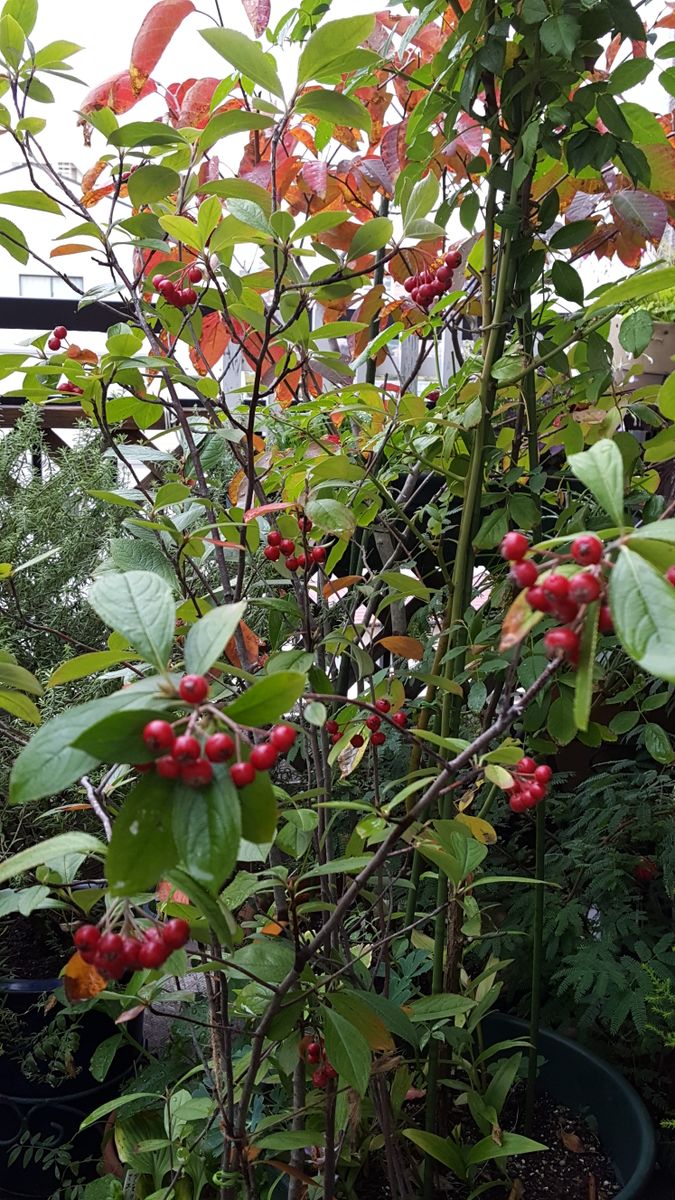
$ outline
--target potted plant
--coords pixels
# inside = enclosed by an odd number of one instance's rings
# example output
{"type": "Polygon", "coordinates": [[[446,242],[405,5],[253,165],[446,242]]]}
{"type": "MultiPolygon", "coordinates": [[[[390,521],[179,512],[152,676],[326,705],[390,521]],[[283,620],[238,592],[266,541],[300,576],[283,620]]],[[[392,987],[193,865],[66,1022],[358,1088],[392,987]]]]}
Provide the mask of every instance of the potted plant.
{"type": "MultiPolygon", "coordinates": [[[[203,1094],[177,1134],[165,1084],[113,1098],[86,1117],[85,1128],[132,1104],[163,1111],[165,1123],[153,1187],[192,1185],[202,1137],[211,1136],[221,1165],[211,1181],[221,1196],[259,1197],[284,1177],[291,1194],[366,1195],[368,1166],[379,1166],[393,1195],[433,1194],[450,1171],[461,1200],[517,1185],[523,1156],[544,1164],[536,1088],[545,886],[545,800],[555,806],[554,750],[575,736],[609,738],[591,709],[604,664],[616,658],[666,683],[675,679],[675,535],[666,511],[653,513],[655,437],[643,448],[620,430],[608,336],[611,318],[674,282],[670,267],[645,267],[587,297],[573,261],[626,221],[586,195],[650,193],[652,167],[673,152],[634,135],[635,110],[615,99],[637,80],[634,63],[613,64],[621,46],[646,34],[631,5],[574,3],[561,14],[530,1],[516,11],[486,3],[346,17],[303,5],[273,28],[267,4],[245,4],[255,37],[225,27],[218,3],[206,18],[189,0],[162,0],[148,8],[125,69],[78,101],[98,156],[81,196],[41,180],[15,204],[65,210],[78,222],[70,250],[105,254],[118,311],[100,353],[79,353],[65,323],[36,339],[30,359],[7,361],[36,401],[68,391],[139,486],[110,489],[108,503],[126,510],[122,534],[88,586],[87,603],[108,631],[98,647],[68,665],[85,678],[122,659],[120,687],[46,721],[14,761],[9,799],[22,806],[74,789],[98,821],[98,837],[73,827],[67,845],[105,865],[106,914],[77,928],[70,968],[91,979],[125,1018],[158,1001],[164,981],[191,968],[206,979],[209,1044],[194,1046],[203,1094]],[[494,937],[489,891],[510,881],[489,868],[499,825],[528,828],[535,842],[530,919],[530,1028],[503,1064],[482,1033],[509,965],[479,953],[494,937]],[[171,36],[186,36],[194,25],[221,70],[161,89],[154,73],[171,36]],[[132,419],[146,436],[161,415],[167,434],[130,455],[121,422],[132,419]],[[140,904],[161,878],[173,887],[158,922],[144,923],[140,904]],[[228,138],[243,133],[247,142],[236,174],[220,168],[228,138]],[[280,77],[287,41],[301,48],[292,82],[280,77]],[[383,364],[390,340],[402,341],[399,380],[383,364]],[[459,345],[468,312],[481,323],[475,344],[459,345]],[[128,112],[145,101],[163,106],[153,121],[128,112]],[[420,509],[414,499],[431,480],[433,494],[420,509]],[[524,1106],[517,1078],[529,1059],[524,1106]],[[421,371],[429,359],[437,371],[430,388],[421,371]],[[448,343],[460,368],[446,373],[448,343]]],[[[48,53],[36,58],[31,8],[6,14],[11,137],[31,169],[40,135],[24,111],[48,53]]],[[[648,1150],[634,1176],[609,1185],[618,1196],[647,1183],[648,1150]]],[[[2,244],[29,255],[27,238],[13,225],[2,244]]],[[[35,845],[34,868],[59,847],[35,845]]],[[[179,995],[179,1020],[198,1023],[179,995]]]]}

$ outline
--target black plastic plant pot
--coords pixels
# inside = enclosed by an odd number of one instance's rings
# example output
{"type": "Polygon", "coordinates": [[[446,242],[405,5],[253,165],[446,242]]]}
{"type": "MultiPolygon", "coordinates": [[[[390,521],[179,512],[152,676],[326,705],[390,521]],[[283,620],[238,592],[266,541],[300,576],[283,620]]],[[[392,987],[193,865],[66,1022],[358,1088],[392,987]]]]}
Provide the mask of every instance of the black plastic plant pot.
{"type": "MultiPolygon", "coordinates": [[[[88,1164],[82,1173],[84,1178],[96,1176],[96,1165],[100,1156],[101,1131],[95,1126],[79,1134],[80,1124],[87,1115],[102,1104],[118,1096],[139,1055],[139,1050],[132,1045],[122,1046],[115,1056],[109,1076],[101,1083],[92,1076],[89,1067],[93,1053],[101,1043],[119,1031],[111,1017],[99,1007],[82,1012],[78,1026],[79,1046],[74,1055],[75,1077],[63,1079],[53,1088],[46,1081],[26,1079],[19,1062],[8,1053],[3,1054],[0,1070],[0,1196],[5,1200],[40,1200],[55,1193],[57,1185],[51,1161],[58,1148],[73,1145],[68,1155],[74,1161],[88,1164]],[[41,1143],[49,1146],[36,1161],[35,1150],[41,1143]],[[22,1149],[10,1164],[11,1153],[19,1143],[22,1149]],[[30,1145],[34,1146],[32,1153],[26,1154],[30,1145]]],[[[21,1019],[22,1032],[37,1039],[44,1034],[58,1009],[45,1013],[44,998],[61,986],[61,979],[29,980],[0,980],[0,1004],[21,1019]]],[[[127,1031],[137,1043],[142,1039],[142,1020],[141,1016],[126,1025],[127,1031]]]]}
{"type": "MultiPolygon", "coordinates": [[[[539,1088],[576,1113],[591,1113],[597,1125],[598,1134],[604,1150],[613,1162],[619,1182],[623,1185],[615,1200],[634,1200],[648,1196],[647,1187],[655,1165],[656,1149],[653,1125],[643,1102],[629,1083],[612,1067],[581,1045],[550,1030],[541,1030],[538,1053],[545,1059],[539,1074],[539,1088]]],[[[482,1023],[487,1045],[528,1035],[527,1023],[509,1015],[493,1014],[482,1023]]]]}

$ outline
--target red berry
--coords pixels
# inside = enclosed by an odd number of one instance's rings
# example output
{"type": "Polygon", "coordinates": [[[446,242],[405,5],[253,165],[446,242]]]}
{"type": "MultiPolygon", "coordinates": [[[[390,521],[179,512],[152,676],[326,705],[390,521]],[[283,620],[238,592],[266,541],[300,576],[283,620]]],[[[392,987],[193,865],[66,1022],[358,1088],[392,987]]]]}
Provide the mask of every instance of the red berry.
{"type": "Polygon", "coordinates": [[[100,941],[101,936],[98,927],[92,924],[83,924],[75,932],[73,936],[74,943],[78,950],[82,951],[91,952],[96,948],[100,941]]]}
{"type": "Polygon", "coordinates": [[[278,561],[280,557],[280,550],[278,546],[270,545],[265,547],[263,552],[265,557],[270,561],[278,561]]]}
{"type": "Polygon", "coordinates": [[[158,758],[154,764],[158,775],[162,778],[170,780],[178,778],[181,770],[180,764],[171,754],[158,758]]]}
{"type": "Polygon", "coordinates": [[[381,724],[381,720],[379,716],[373,714],[367,718],[366,722],[366,726],[372,731],[376,731],[380,729],[381,724]]]}
{"type": "Polygon", "coordinates": [[[339,725],[334,719],[330,719],[325,722],[325,729],[328,734],[333,735],[339,732],[339,725]]]}
{"type": "Polygon", "coordinates": [[[307,559],[304,553],[297,556],[298,569],[304,569],[307,564],[307,559]]]}
{"type": "Polygon", "coordinates": [[[547,764],[542,764],[537,766],[534,773],[534,778],[538,783],[546,785],[551,780],[553,773],[552,768],[547,764]]]}
{"type": "Polygon", "coordinates": [[[420,302],[419,287],[415,287],[410,294],[411,298],[415,304],[419,304],[420,302]]]}
{"type": "Polygon", "coordinates": [[[139,963],[143,968],[150,969],[156,969],[162,966],[166,960],[169,954],[168,947],[160,940],[148,940],[146,936],[139,949],[138,956],[139,963]]]}
{"type": "Polygon", "coordinates": [[[373,746],[380,746],[384,745],[386,741],[386,737],[384,733],[380,731],[376,731],[372,733],[370,740],[373,746]]]}
{"type": "Polygon", "coordinates": [[[312,1042],[307,1045],[306,1055],[307,1061],[312,1064],[316,1064],[321,1061],[322,1053],[322,1049],[320,1043],[316,1042],[312,1042]]]}
{"type": "Polygon", "coordinates": [[[53,331],[53,337],[58,339],[62,341],[68,336],[68,331],[66,327],[62,325],[58,325],[53,331]]]}
{"type": "Polygon", "coordinates": [[[310,532],[313,527],[313,523],[310,519],[305,516],[301,515],[298,519],[298,524],[300,531],[306,533],[310,532]]]}
{"type": "Polygon", "coordinates": [[[201,282],[203,278],[203,273],[200,267],[196,266],[192,266],[188,272],[188,279],[193,284],[197,284],[201,282]]]}
{"type": "Polygon", "coordinates": [[[188,786],[193,787],[204,787],[211,783],[213,778],[213,769],[211,764],[208,760],[200,758],[196,761],[187,762],[182,766],[181,773],[181,781],[188,786]]]}
{"type": "Polygon", "coordinates": [[[340,732],[337,732],[331,736],[331,741],[333,745],[337,744],[341,739],[342,736],[340,732]]]}
{"type": "Polygon", "coordinates": [[[570,581],[569,594],[571,599],[578,604],[586,604],[597,600],[600,595],[601,589],[601,584],[597,577],[593,575],[589,572],[583,571],[574,576],[570,581]]]}
{"type": "Polygon", "coordinates": [[[97,958],[104,962],[109,959],[113,960],[119,958],[122,953],[123,945],[121,936],[113,932],[109,932],[102,935],[99,939],[96,948],[97,958]]]}
{"type": "Polygon", "coordinates": [[[325,1065],[324,1070],[327,1077],[329,1079],[337,1078],[338,1073],[335,1069],[328,1061],[325,1065]]]}
{"type": "Polygon", "coordinates": [[[538,803],[546,796],[546,787],[536,780],[528,786],[528,790],[530,798],[534,803],[538,803]]]}
{"type": "Polygon", "coordinates": [[[267,535],[267,545],[275,547],[280,547],[282,540],[281,534],[277,531],[271,530],[267,535]]]}
{"type": "Polygon", "coordinates": [[[205,744],[204,751],[206,756],[211,762],[218,763],[222,763],[230,759],[234,753],[235,749],[235,741],[226,733],[219,732],[211,735],[207,740],[205,744]]]}
{"type": "Polygon", "coordinates": [[[579,646],[579,637],[577,633],[567,628],[555,628],[546,633],[544,640],[544,645],[547,653],[552,657],[561,654],[567,658],[573,658],[578,654],[579,646]]]}
{"type": "Polygon", "coordinates": [[[126,968],[124,957],[122,953],[111,955],[106,958],[101,956],[97,950],[93,956],[93,964],[103,977],[110,980],[119,980],[124,973],[126,968]]]}
{"type": "Polygon", "coordinates": [[[403,286],[406,292],[410,294],[416,286],[417,280],[416,276],[410,276],[405,279],[403,286]]]}
{"type": "Polygon", "coordinates": [[[665,574],[665,578],[671,585],[675,586],[675,565],[668,568],[665,574]]]}
{"type": "Polygon", "coordinates": [[[526,601],[533,610],[548,613],[551,611],[551,603],[542,586],[536,586],[529,589],[526,594],[526,601]]]}
{"type": "Polygon", "coordinates": [[[209,684],[205,676],[190,674],[184,676],[179,683],[179,696],[185,701],[192,704],[198,704],[205,700],[208,694],[209,688],[209,684]]]}
{"type": "Polygon", "coordinates": [[[522,790],[520,794],[520,800],[523,810],[526,810],[535,807],[538,802],[534,795],[532,793],[532,788],[529,787],[522,790]]]}
{"type": "Polygon", "coordinates": [[[54,352],[60,350],[61,346],[61,340],[56,337],[51,337],[48,341],[47,345],[50,350],[54,352]]]}
{"type": "Polygon", "coordinates": [[[433,389],[428,392],[424,398],[427,405],[432,407],[437,402],[440,396],[440,389],[433,389]]]}
{"type": "Polygon", "coordinates": [[[165,277],[160,277],[156,279],[155,284],[157,291],[166,298],[169,296],[173,296],[176,292],[176,287],[172,280],[165,277]]]}
{"type": "Polygon", "coordinates": [[[571,555],[576,562],[582,565],[596,564],[600,562],[602,558],[604,547],[602,541],[593,534],[585,534],[574,539],[571,546],[571,555]]]}
{"type": "Polygon", "coordinates": [[[289,571],[296,571],[299,566],[299,558],[292,555],[287,558],[285,564],[289,571]]]}
{"type": "Polygon", "coordinates": [[[186,306],[192,306],[196,303],[198,298],[196,292],[193,288],[189,288],[184,290],[182,294],[184,302],[186,306]]]}
{"type": "Polygon", "coordinates": [[[428,305],[435,297],[435,293],[433,285],[429,283],[425,283],[418,289],[419,301],[422,305],[428,305]]]}
{"type": "Polygon", "coordinates": [[[233,764],[230,770],[230,776],[232,781],[237,788],[244,787],[251,784],[255,780],[256,772],[254,765],[250,762],[245,761],[241,761],[233,764]]]}
{"type": "Polygon", "coordinates": [[[133,764],[136,771],[140,773],[147,773],[152,771],[155,765],[153,762],[149,762],[141,764],[133,764]]]}
{"type": "Polygon", "coordinates": [[[325,1068],[320,1067],[312,1073],[312,1081],[316,1087],[325,1088],[328,1081],[328,1077],[325,1068]]]}
{"type": "Polygon", "coordinates": [[[283,555],[287,557],[294,554],[295,548],[295,543],[291,539],[285,538],[279,542],[280,549],[283,555]]]}
{"type": "Polygon", "coordinates": [[[445,288],[451,283],[453,275],[453,270],[447,263],[439,267],[436,273],[436,280],[445,288]]]}
{"type": "Polygon", "coordinates": [[[451,269],[455,270],[461,265],[462,257],[460,252],[456,250],[450,250],[444,255],[445,262],[451,269]]]}
{"type": "Polygon", "coordinates": [[[531,559],[524,559],[514,563],[511,569],[511,575],[514,581],[522,588],[529,588],[534,584],[538,577],[537,567],[531,559]]]}
{"type": "Polygon", "coordinates": [[[573,600],[563,598],[561,599],[552,599],[550,612],[563,624],[570,624],[577,616],[579,611],[578,606],[573,600]]]}
{"type": "Polygon", "coordinates": [[[323,563],[326,559],[327,554],[326,547],[322,546],[315,546],[311,551],[311,558],[313,562],[319,564],[323,563]]]}
{"type": "Polygon", "coordinates": [[[265,742],[255,746],[252,750],[250,756],[250,762],[256,770],[265,771],[269,770],[276,764],[278,757],[278,752],[274,745],[269,742],[265,742]]]}
{"type": "Polygon", "coordinates": [[[357,733],[352,736],[350,740],[352,745],[356,748],[360,748],[364,745],[365,739],[361,734],[357,733]]]}
{"type": "Polygon", "coordinates": [[[152,721],[145,725],[142,736],[145,743],[151,751],[156,752],[163,750],[170,750],[174,741],[174,733],[171,725],[168,721],[158,719],[152,721]]]}
{"type": "Polygon", "coordinates": [[[377,711],[382,714],[386,714],[390,712],[391,708],[391,703],[385,698],[381,698],[376,700],[374,706],[377,711]]]}
{"type": "Polygon", "coordinates": [[[184,763],[199,759],[201,752],[201,747],[199,742],[194,736],[188,735],[180,735],[174,741],[171,753],[173,758],[179,762],[184,763]]]}
{"type": "Polygon", "coordinates": [[[523,798],[523,793],[519,791],[519,792],[512,794],[509,799],[509,808],[515,813],[520,813],[525,811],[526,805],[523,798]]]}
{"type": "Polygon", "coordinates": [[[536,764],[535,760],[530,757],[525,756],[518,761],[515,768],[516,772],[521,775],[533,775],[536,769],[537,764],[536,764]]]}
{"type": "Polygon", "coordinates": [[[529,541],[525,535],[516,531],[511,531],[505,535],[501,543],[500,552],[503,558],[509,561],[517,561],[523,559],[529,547],[529,541]]]}
{"type": "Polygon", "coordinates": [[[553,600],[567,599],[569,595],[570,583],[566,576],[559,574],[551,573],[542,581],[541,586],[548,597],[553,600]]]}
{"type": "Polygon", "coordinates": [[[183,947],[189,939],[190,933],[190,925],[184,918],[171,918],[164,923],[161,930],[162,938],[165,944],[172,949],[178,949],[183,947]]]}
{"type": "Polygon", "coordinates": [[[136,970],[140,965],[140,951],[142,943],[137,938],[130,936],[125,936],[122,938],[123,946],[122,955],[124,960],[125,968],[132,970],[136,970]]]}
{"type": "Polygon", "coordinates": [[[297,735],[296,730],[289,726],[284,724],[274,726],[269,735],[269,740],[276,749],[281,753],[285,753],[289,751],[295,742],[297,735]]]}
{"type": "Polygon", "coordinates": [[[607,634],[612,633],[614,629],[614,625],[611,611],[608,605],[603,605],[600,607],[598,624],[599,632],[603,634],[607,634]]]}
{"type": "Polygon", "coordinates": [[[392,716],[393,723],[401,729],[404,729],[407,725],[407,717],[405,713],[401,711],[399,711],[392,716]]]}

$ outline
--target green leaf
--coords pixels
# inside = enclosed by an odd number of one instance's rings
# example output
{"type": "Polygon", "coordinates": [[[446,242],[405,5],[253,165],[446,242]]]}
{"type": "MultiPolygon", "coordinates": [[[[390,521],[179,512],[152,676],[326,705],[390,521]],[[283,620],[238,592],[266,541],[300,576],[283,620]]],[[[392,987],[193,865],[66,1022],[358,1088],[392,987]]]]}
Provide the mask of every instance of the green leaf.
{"type": "Polygon", "coordinates": [[[80,1130],[84,1130],[125,1105],[144,1099],[150,1099],[163,1102],[163,1097],[160,1093],[140,1092],[133,1092],[123,1095],[119,1095],[98,1107],[83,1120],[80,1126],[80,1130]]]}
{"type": "Polygon", "coordinates": [[[573,474],[590,490],[597,501],[619,527],[624,527],[624,474],[623,461],[618,447],[611,439],[603,438],[588,450],[568,456],[568,462],[573,474]]]}
{"type": "Polygon", "coordinates": [[[403,207],[404,228],[406,232],[414,222],[427,216],[435,204],[439,194],[438,178],[430,171],[425,178],[416,183],[403,207]]]}
{"type": "Polygon", "coordinates": [[[393,222],[387,218],[382,217],[369,220],[358,228],[351,243],[348,255],[348,261],[374,252],[384,247],[393,235],[393,222]]]}
{"type": "Polygon", "coordinates": [[[596,229],[596,222],[588,220],[572,221],[565,225],[552,236],[549,243],[550,250],[558,250],[576,248],[596,229]]]}
{"type": "Polygon", "coordinates": [[[158,708],[156,704],[151,708],[111,713],[98,722],[90,726],[73,740],[72,744],[76,749],[84,751],[100,762],[111,763],[143,763],[153,761],[156,755],[142,741],[142,730],[147,723],[158,716],[158,708]]]}
{"type": "Polygon", "coordinates": [[[11,688],[17,688],[38,696],[43,695],[43,689],[36,677],[24,668],[14,663],[0,661],[0,686],[7,686],[11,688]]]}
{"type": "Polygon", "coordinates": [[[619,329],[619,342],[626,351],[635,356],[641,355],[651,341],[653,332],[653,322],[649,313],[645,310],[639,310],[625,317],[619,329]]]}
{"type": "Polygon", "coordinates": [[[79,855],[100,854],[105,853],[105,846],[100,840],[87,833],[75,831],[58,835],[21,851],[0,863],[0,883],[4,883],[11,879],[35,868],[43,865],[58,857],[73,854],[79,855]]]}
{"type": "Polygon", "coordinates": [[[25,236],[18,226],[6,218],[0,216],[0,245],[17,261],[25,266],[29,259],[29,251],[25,236]]]}
{"type": "Polygon", "coordinates": [[[442,1163],[462,1181],[466,1181],[467,1177],[463,1150],[450,1138],[444,1138],[422,1130],[409,1128],[403,1131],[403,1135],[420,1148],[425,1154],[442,1163]]]}
{"type": "Polygon", "coordinates": [[[370,132],[372,124],[370,114],[361,101],[338,92],[324,89],[314,89],[301,97],[296,104],[296,111],[300,113],[310,113],[331,124],[357,128],[370,132]]]}
{"type": "Polygon", "coordinates": [[[18,23],[26,37],[29,37],[36,23],[38,11],[38,0],[6,0],[2,10],[2,16],[9,15],[18,23]]]}
{"type": "Polygon", "coordinates": [[[587,311],[587,317],[599,309],[614,305],[621,305],[628,301],[650,297],[661,291],[669,290],[675,287],[675,267],[657,267],[635,273],[630,277],[608,287],[598,299],[594,301],[587,311]]]}
{"type": "Polygon", "coordinates": [[[168,215],[159,217],[159,222],[161,226],[175,241],[183,243],[193,249],[201,249],[197,226],[186,217],[168,215]]]}
{"type": "Polygon", "coordinates": [[[111,651],[101,651],[83,654],[70,659],[59,665],[47,681],[47,688],[51,688],[81,679],[119,664],[126,660],[119,653],[111,651]]]}
{"type": "Polygon", "coordinates": [[[189,875],[212,891],[217,891],[231,873],[236,863],[241,831],[239,795],[225,770],[215,776],[213,782],[206,788],[179,787],[175,789],[173,804],[173,835],[180,854],[181,861],[189,875]]]}
{"type": "Polygon", "coordinates": [[[235,699],[225,710],[227,717],[240,724],[256,727],[260,727],[276,721],[289,711],[303,693],[305,685],[305,675],[298,672],[282,671],[256,681],[240,696],[235,699]]]}
{"type": "Polygon", "coordinates": [[[161,671],[165,670],[171,651],[175,628],[175,607],[171,591],[166,582],[154,573],[143,571],[131,571],[124,574],[107,574],[94,581],[88,597],[90,605],[106,624],[123,635],[145,660],[161,671]]]}
{"type": "Polygon", "coordinates": [[[236,30],[216,28],[199,31],[208,44],[230,63],[238,73],[244,76],[281,99],[285,97],[277,71],[273,57],[264,52],[259,44],[236,30]]]}
{"type": "Polygon", "coordinates": [[[156,774],[148,774],[141,779],[125,801],[115,820],[112,837],[108,850],[106,869],[110,892],[114,895],[132,895],[155,888],[156,884],[177,862],[178,854],[172,830],[173,797],[171,785],[156,774]]]}
{"type": "Polygon", "coordinates": [[[116,1053],[122,1042],[122,1033],[117,1033],[98,1044],[92,1055],[89,1066],[90,1072],[98,1082],[102,1082],[106,1077],[116,1053]]]}
{"type": "Polygon", "coordinates": [[[257,1140],[253,1137],[253,1143],[257,1148],[262,1150],[289,1151],[295,1149],[301,1149],[306,1146],[325,1146],[325,1131],[307,1130],[289,1131],[266,1135],[257,1140]]]}
{"type": "Polygon", "coordinates": [[[629,544],[644,539],[654,541],[661,541],[675,545],[675,518],[667,518],[638,527],[630,531],[629,544]]]}
{"type": "Polygon", "coordinates": [[[607,89],[615,94],[622,93],[641,83],[652,71],[654,64],[649,58],[634,58],[619,65],[611,74],[607,82],[607,89]]]}
{"type": "Polygon", "coordinates": [[[134,207],[138,207],[158,201],[177,191],[180,185],[180,175],[173,169],[159,165],[152,164],[138,168],[130,177],[128,181],[128,191],[134,207]]]}
{"type": "Polygon", "coordinates": [[[488,1136],[470,1148],[466,1154],[466,1160],[468,1164],[475,1165],[500,1158],[545,1150],[546,1146],[529,1138],[514,1133],[502,1132],[501,1137],[501,1144],[497,1144],[492,1136],[488,1136]]]}
{"type": "Polygon", "coordinates": [[[214,899],[204,887],[192,878],[181,868],[176,866],[167,870],[166,875],[169,881],[173,886],[187,895],[208,923],[210,928],[216,936],[224,945],[231,947],[233,930],[228,922],[227,916],[218,900],[214,899]]]}
{"type": "Polygon", "coordinates": [[[58,203],[50,197],[35,190],[17,190],[0,194],[0,203],[29,209],[61,215],[61,209],[58,203]]]}
{"type": "Polygon", "coordinates": [[[246,610],[246,601],[213,609],[190,627],[185,642],[185,667],[187,672],[203,676],[218,659],[227,644],[235,634],[246,610]]]}
{"type": "Polygon", "coordinates": [[[556,261],[551,268],[551,279],[557,293],[562,298],[581,305],[584,301],[584,287],[580,275],[568,262],[556,261]]]}
{"type": "Polygon", "coordinates": [[[580,28],[578,22],[570,15],[549,16],[542,24],[540,28],[540,36],[543,47],[552,55],[562,57],[568,61],[572,58],[580,37],[580,28]]]}
{"type": "Polygon", "coordinates": [[[371,1055],[369,1046],[362,1034],[353,1024],[331,1009],[323,1007],[321,1011],[326,1053],[328,1059],[339,1074],[341,1082],[354,1088],[361,1097],[365,1095],[369,1083],[371,1066],[371,1055]]]}
{"type": "Polygon", "coordinates": [[[413,1046],[417,1046],[419,1038],[415,1028],[400,1006],[378,993],[369,991],[359,991],[358,995],[363,1004],[367,1005],[376,1015],[380,1017],[391,1033],[401,1038],[413,1046]]]}
{"type": "Polygon", "coordinates": [[[473,543],[476,548],[491,549],[498,545],[508,531],[508,515],[506,509],[502,507],[495,509],[484,518],[480,527],[474,536],[473,543]]]}
{"type": "Polygon", "coordinates": [[[580,645],[579,659],[575,675],[575,688],[573,712],[577,729],[584,731],[588,729],[593,689],[593,680],[598,631],[598,613],[599,605],[597,601],[588,606],[585,616],[580,645]]]}
{"type": "Polygon", "coordinates": [[[24,32],[18,21],[11,15],[4,12],[0,19],[0,53],[6,62],[12,67],[17,68],[21,62],[24,48],[25,38],[24,32]]]}
{"type": "Polygon", "coordinates": [[[369,14],[330,21],[319,26],[308,40],[301,53],[298,68],[298,83],[301,85],[313,79],[320,79],[333,73],[345,55],[363,43],[370,35],[374,29],[375,17],[369,14]]]}
{"type": "Polygon", "coordinates": [[[110,134],[108,140],[111,145],[120,148],[135,148],[140,145],[155,146],[177,144],[186,144],[186,140],[181,132],[159,122],[153,121],[142,122],[136,121],[114,129],[110,134]]]}
{"type": "Polygon", "coordinates": [[[22,693],[10,690],[0,689],[0,708],[23,721],[36,725],[41,724],[41,715],[35,703],[22,693]]]}
{"type": "Polygon", "coordinates": [[[147,571],[160,576],[173,589],[177,584],[177,578],[170,561],[157,544],[137,538],[112,538],[109,543],[111,559],[118,571],[124,573],[134,570],[147,571]]]}
{"type": "Polygon", "coordinates": [[[199,149],[203,154],[223,138],[235,134],[252,130],[262,130],[274,124],[274,119],[271,115],[243,110],[233,110],[215,115],[208,123],[199,140],[199,149]]]}
{"type": "Polygon", "coordinates": [[[475,1001],[462,996],[448,993],[422,997],[406,1006],[408,1015],[411,1022],[432,1022],[449,1019],[469,1012],[475,1005],[475,1001]]]}
{"type": "Polygon", "coordinates": [[[58,794],[96,765],[97,760],[90,755],[73,747],[72,742],[88,728],[112,712],[158,704],[161,699],[158,689],[160,680],[155,677],[138,682],[117,693],[68,709],[44,725],[18,755],[13,768],[10,783],[10,803],[23,803],[58,794]]]}
{"type": "Polygon", "coordinates": [[[668,734],[662,727],[654,723],[648,723],[645,727],[645,746],[648,752],[654,760],[662,764],[667,765],[671,763],[675,757],[668,734]]]}
{"type": "Polygon", "coordinates": [[[428,602],[431,598],[431,593],[428,587],[416,577],[393,571],[382,571],[379,576],[386,583],[389,588],[402,595],[414,596],[428,602]]]}
{"type": "Polygon", "coordinates": [[[645,670],[656,677],[675,682],[675,590],[653,566],[626,546],[622,546],[610,577],[610,604],[617,636],[627,654],[645,670]]]}
{"type": "Polygon", "coordinates": [[[339,873],[339,874],[358,873],[371,862],[371,855],[360,855],[333,859],[323,864],[316,864],[308,867],[301,878],[311,878],[339,873]]]}
{"type": "Polygon", "coordinates": [[[356,520],[352,511],[339,501],[321,498],[309,500],[305,508],[305,513],[320,530],[344,537],[351,537],[356,527],[356,520]]]}
{"type": "Polygon", "coordinates": [[[274,790],[267,772],[258,772],[253,783],[242,789],[239,794],[241,813],[241,837],[252,843],[262,845],[273,841],[278,817],[278,810],[274,790]]]}

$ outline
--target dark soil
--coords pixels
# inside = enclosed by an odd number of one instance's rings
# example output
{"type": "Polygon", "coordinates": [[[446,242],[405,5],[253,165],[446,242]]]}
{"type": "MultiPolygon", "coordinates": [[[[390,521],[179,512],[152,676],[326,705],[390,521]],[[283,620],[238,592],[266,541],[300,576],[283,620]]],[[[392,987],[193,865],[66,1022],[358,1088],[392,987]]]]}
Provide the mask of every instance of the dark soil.
{"type": "Polygon", "coordinates": [[[37,911],[27,918],[14,914],[0,922],[0,979],[45,979],[57,977],[72,949],[70,939],[60,927],[61,914],[57,914],[53,911],[37,911]]]}
{"type": "MultiPolygon", "coordinates": [[[[496,1185],[483,1193],[487,1200],[612,1200],[621,1189],[611,1161],[604,1153],[590,1123],[556,1102],[548,1094],[538,1097],[532,1137],[546,1146],[547,1150],[510,1158],[506,1163],[508,1182],[503,1177],[498,1180],[494,1165],[487,1165],[484,1173],[473,1184],[486,1183],[492,1174],[496,1185]]],[[[392,1195],[382,1163],[372,1162],[359,1179],[356,1190],[359,1200],[392,1200],[392,1195]]],[[[441,1183],[434,1200],[465,1200],[471,1190],[439,1164],[437,1178],[441,1183]]],[[[522,1133],[522,1097],[517,1088],[504,1116],[504,1128],[522,1133]]],[[[480,1136],[472,1125],[471,1133],[467,1132],[467,1139],[480,1140],[480,1136]]]]}

